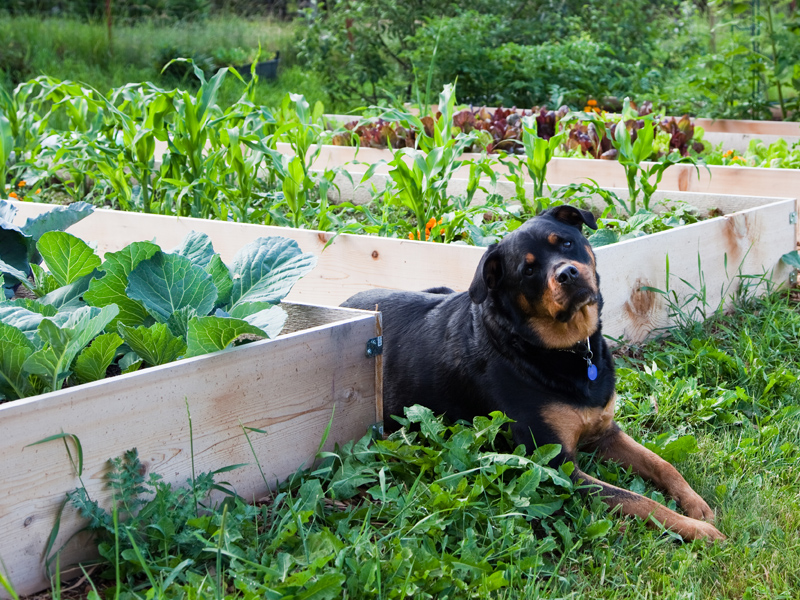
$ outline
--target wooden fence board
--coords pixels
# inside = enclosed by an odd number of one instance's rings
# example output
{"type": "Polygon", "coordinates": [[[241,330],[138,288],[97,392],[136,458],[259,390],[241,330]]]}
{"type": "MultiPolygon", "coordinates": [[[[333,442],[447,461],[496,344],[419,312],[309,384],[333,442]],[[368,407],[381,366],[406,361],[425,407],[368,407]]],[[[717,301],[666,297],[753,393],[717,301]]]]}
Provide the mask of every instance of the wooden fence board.
{"type": "Polygon", "coordinates": [[[745,120],[721,119],[695,118],[693,121],[695,125],[703,128],[706,132],[721,133],[749,134],[757,137],[763,135],[767,135],[785,137],[800,136],[800,123],[789,121],[767,121],[745,120]]]}
{"type": "MultiPolygon", "coordinates": [[[[101,251],[115,251],[132,241],[153,237],[164,247],[176,246],[186,233],[194,229],[208,234],[226,262],[244,244],[261,235],[281,235],[295,239],[303,250],[319,255],[318,267],[296,284],[288,299],[316,304],[336,306],[360,290],[375,288],[419,290],[442,285],[461,291],[467,290],[484,248],[342,234],[326,250],[321,250],[332,234],[312,231],[130,213],[122,214],[111,211],[96,211],[93,215],[73,226],[70,231],[88,240],[96,240],[101,251]]],[[[634,307],[642,284],[663,289],[666,272],[666,254],[670,252],[671,282],[676,284],[681,277],[698,284],[697,255],[699,251],[709,294],[718,294],[722,282],[734,277],[741,262],[742,272],[750,274],[774,271],[775,281],[785,281],[790,271],[779,262],[780,256],[796,247],[795,225],[790,222],[790,213],[796,210],[796,201],[791,199],[602,248],[596,250],[603,294],[606,299],[605,333],[616,338],[625,337],[637,341],[646,336],[648,321],[654,327],[663,327],[667,322],[667,307],[656,298],[649,302],[645,319],[624,309],[629,299],[634,307]],[[728,267],[725,274],[724,263],[726,254],[728,267]]],[[[41,211],[41,207],[19,203],[20,211],[41,211]]]]}
{"type": "MultiPolygon", "coordinates": [[[[135,446],[148,472],[157,472],[169,483],[185,485],[192,472],[187,405],[192,417],[195,472],[207,472],[243,462],[248,465],[221,476],[245,499],[260,499],[267,491],[241,426],[265,430],[268,434],[248,433],[270,486],[294,472],[302,463],[311,464],[332,414],[333,419],[326,447],[361,437],[377,419],[374,360],[365,356],[366,341],[377,333],[374,314],[339,310],[339,322],[213,354],[190,359],[36,397],[0,405],[0,556],[18,593],[32,593],[50,584],[43,574],[42,555],[63,495],[84,483],[91,498],[107,501],[110,495],[105,488],[106,461],[135,446]],[[84,450],[84,472],[81,480],[74,474],[62,441],[29,446],[60,431],[77,435],[84,450]]],[[[84,524],[70,506],[64,512],[56,549],[84,524]]],[[[61,565],[87,556],[79,545],[62,558],[61,565]]]]}
{"type": "MultiPolygon", "coordinates": [[[[796,197],[800,188],[800,169],[780,169],[714,165],[710,166],[675,165],[666,170],[658,187],[660,191],[675,191],[752,196],[796,197]]],[[[547,183],[553,186],[595,180],[601,187],[627,189],[627,181],[624,168],[616,161],[570,158],[553,158],[548,165],[547,183]]],[[[314,165],[318,169],[344,167],[360,180],[368,165],[381,160],[392,160],[391,153],[386,150],[363,148],[356,153],[356,148],[324,146],[314,165]],[[364,164],[352,164],[355,159],[364,164]]],[[[469,174],[469,167],[461,167],[455,171],[454,179],[467,181],[469,174]]],[[[498,175],[498,180],[503,180],[508,170],[504,165],[497,165],[492,168],[498,175]]],[[[374,172],[385,176],[390,167],[383,165],[374,172]]],[[[477,158],[479,155],[465,154],[464,159],[477,158]]],[[[280,143],[279,149],[287,151],[280,143]]]]}

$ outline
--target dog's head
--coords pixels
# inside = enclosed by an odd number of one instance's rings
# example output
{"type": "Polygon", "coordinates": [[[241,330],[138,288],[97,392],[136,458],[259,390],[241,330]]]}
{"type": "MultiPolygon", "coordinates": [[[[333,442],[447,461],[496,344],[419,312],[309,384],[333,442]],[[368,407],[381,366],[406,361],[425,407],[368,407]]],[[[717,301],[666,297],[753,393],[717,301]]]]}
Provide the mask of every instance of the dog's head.
{"type": "Polygon", "coordinates": [[[489,247],[481,260],[469,290],[472,301],[481,305],[490,295],[496,305],[514,314],[516,320],[522,321],[546,348],[568,348],[587,338],[598,329],[601,301],[595,257],[590,245],[581,232],[583,224],[595,230],[597,226],[594,216],[590,212],[564,205],[549,210],[528,222],[496,244],[489,247]]]}

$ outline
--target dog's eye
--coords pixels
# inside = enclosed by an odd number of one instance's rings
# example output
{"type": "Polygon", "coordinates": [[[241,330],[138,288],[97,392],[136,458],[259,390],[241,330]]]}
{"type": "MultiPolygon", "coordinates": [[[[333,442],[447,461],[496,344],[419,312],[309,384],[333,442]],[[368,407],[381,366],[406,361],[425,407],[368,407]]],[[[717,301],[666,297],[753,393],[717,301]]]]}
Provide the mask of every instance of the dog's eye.
{"type": "Polygon", "coordinates": [[[572,245],[573,245],[571,241],[566,240],[562,242],[563,247],[566,249],[568,249],[572,247],[572,245]]]}
{"type": "Polygon", "coordinates": [[[532,276],[534,273],[534,267],[529,265],[524,269],[524,275],[527,276],[532,276]]]}

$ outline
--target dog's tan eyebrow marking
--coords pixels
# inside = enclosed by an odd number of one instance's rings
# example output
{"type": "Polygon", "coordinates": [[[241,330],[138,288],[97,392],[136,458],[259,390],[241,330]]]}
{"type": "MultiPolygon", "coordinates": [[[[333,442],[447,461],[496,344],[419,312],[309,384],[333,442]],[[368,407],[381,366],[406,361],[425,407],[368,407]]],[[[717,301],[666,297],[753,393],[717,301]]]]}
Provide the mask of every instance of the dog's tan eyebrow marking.
{"type": "Polygon", "coordinates": [[[547,239],[548,241],[551,245],[557,245],[559,240],[559,236],[555,233],[550,233],[547,239]]]}
{"type": "Polygon", "coordinates": [[[525,261],[527,264],[531,264],[535,262],[535,257],[531,252],[527,253],[525,257],[525,261]]]}

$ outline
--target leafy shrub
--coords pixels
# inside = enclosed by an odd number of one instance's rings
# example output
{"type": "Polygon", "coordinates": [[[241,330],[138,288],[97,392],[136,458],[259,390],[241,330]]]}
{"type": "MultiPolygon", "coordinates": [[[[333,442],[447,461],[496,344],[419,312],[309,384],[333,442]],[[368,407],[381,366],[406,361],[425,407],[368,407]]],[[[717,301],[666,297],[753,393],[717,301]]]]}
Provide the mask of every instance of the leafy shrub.
{"type": "Polygon", "coordinates": [[[625,65],[613,58],[608,47],[585,39],[538,46],[523,46],[516,44],[505,44],[494,52],[492,58],[503,79],[495,90],[504,105],[532,106],[547,103],[552,106],[565,104],[579,105],[588,98],[597,98],[624,90],[630,73],[625,65]]]}
{"type": "Polygon", "coordinates": [[[629,73],[622,65],[638,61],[645,65],[655,53],[667,9],[660,1],[642,11],[640,3],[630,0],[621,3],[540,1],[480,2],[448,1],[424,3],[402,3],[391,0],[370,0],[354,3],[335,3],[324,15],[308,13],[310,26],[298,41],[300,60],[323,76],[323,84],[337,100],[372,101],[396,98],[417,100],[416,90],[437,89],[457,77],[462,97],[465,101],[527,105],[540,104],[577,82],[579,87],[571,95],[578,103],[585,101],[587,92],[598,95],[614,88],[627,93],[617,82],[619,75],[629,73]],[[435,79],[428,89],[427,76],[432,65],[435,79]],[[499,56],[494,55],[500,47],[505,49],[499,56]],[[512,83],[512,93],[505,90],[512,83]]]}
{"type": "MultiPolygon", "coordinates": [[[[126,0],[113,2],[111,6],[115,22],[128,22],[146,19],[199,20],[206,18],[209,14],[211,6],[210,0],[126,0]]],[[[39,0],[32,2],[25,0],[3,0],[0,4],[0,10],[5,10],[13,15],[28,14],[35,14],[55,16],[66,16],[93,19],[103,18],[106,13],[106,0],[39,0]]]]}

